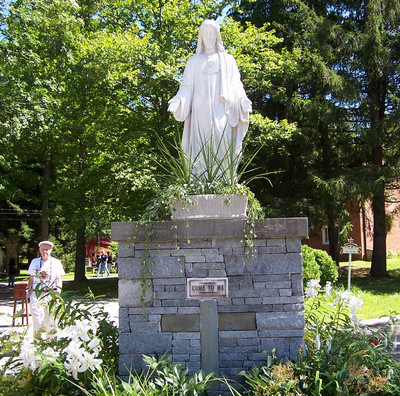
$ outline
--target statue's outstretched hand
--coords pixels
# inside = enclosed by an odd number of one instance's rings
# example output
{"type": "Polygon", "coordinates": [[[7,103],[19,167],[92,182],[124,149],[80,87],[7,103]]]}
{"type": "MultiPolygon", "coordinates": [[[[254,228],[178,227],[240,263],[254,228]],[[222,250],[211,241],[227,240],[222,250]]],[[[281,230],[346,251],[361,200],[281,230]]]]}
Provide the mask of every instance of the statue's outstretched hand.
{"type": "Polygon", "coordinates": [[[179,106],[180,102],[179,98],[175,97],[171,99],[170,99],[168,103],[169,103],[168,111],[174,113],[175,113],[179,106]]]}
{"type": "Polygon", "coordinates": [[[252,112],[252,102],[247,98],[242,98],[240,102],[242,110],[246,113],[248,113],[252,112]]]}

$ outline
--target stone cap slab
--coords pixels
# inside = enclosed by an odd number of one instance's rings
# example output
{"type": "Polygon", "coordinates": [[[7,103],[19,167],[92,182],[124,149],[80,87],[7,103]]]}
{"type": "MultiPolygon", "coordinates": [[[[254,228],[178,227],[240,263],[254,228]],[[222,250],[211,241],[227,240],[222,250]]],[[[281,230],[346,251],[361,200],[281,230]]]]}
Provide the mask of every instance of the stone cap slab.
{"type": "MultiPolygon", "coordinates": [[[[204,220],[190,219],[192,220],[160,221],[153,222],[152,227],[152,234],[151,241],[171,241],[206,239],[226,239],[243,238],[245,234],[247,223],[245,219],[212,219],[204,220]]],[[[302,239],[308,236],[308,219],[304,217],[294,217],[292,218],[269,218],[265,219],[260,222],[256,221],[255,228],[256,238],[297,237],[302,239]]],[[[137,230],[137,222],[111,222],[111,238],[115,241],[145,241],[147,231],[144,226],[139,226],[137,230]]]]}

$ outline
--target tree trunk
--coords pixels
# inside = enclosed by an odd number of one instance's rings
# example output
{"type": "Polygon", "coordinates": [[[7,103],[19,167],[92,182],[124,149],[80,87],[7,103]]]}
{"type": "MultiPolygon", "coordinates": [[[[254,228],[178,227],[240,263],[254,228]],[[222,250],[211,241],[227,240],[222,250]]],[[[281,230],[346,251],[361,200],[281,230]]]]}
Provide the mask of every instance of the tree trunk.
{"type": "Polygon", "coordinates": [[[42,240],[48,240],[49,236],[49,221],[48,217],[49,203],[49,191],[48,185],[50,177],[50,158],[47,157],[45,167],[43,172],[44,186],[42,189],[42,208],[41,231],[41,236],[42,240]]]}
{"type": "Polygon", "coordinates": [[[328,219],[328,227],[329,249],[329,253],[333,260],[337,263],[339,263],[338,234],[338,229],[335,223],[335,219],[328,219]]]}
{"type": "Polygon", "coordinates": [[[86,224],[80,226],[77,231],[76,250],[75,273],[74,281],[85,281],[87,280],[85,272],[85,258],[86,254],[85,249],[85,234],[86,224]]]}
{"type": "Polygon", "coordinates": [[[381,8],[376,0],[369,0],[365,2],[365,9],[366,33],[368,37],[366,48],[367,53],[365,56],[366,61],[367,89],[370,124],[370,132],[374,142],[371,154],[371,161],[375,178],[377,182],[372,200],[373,220],[373,251],[370,275],[374,277],[388,276],[386,266],[386,221],[385,198],[385,183],[382,179],[384,163],[384,144],[386,99],[388,95],[385,72],[382,68],[381,49],[383,44],[382,39],[379,34],[380,30],[380,25],[382,21],[381,8]]]}
{"type": "Polygon", "coordinates": [[[19,239],[17,235],[9,235],[9,236],[1,240],[1,243],[5,246],[6,252],[5,264],[8,271],[8,265],[11,258],[14,258],[18,267],[19,263],[19,255],[18,253],[19,249],[19,245],[18,241],[19,239]]]}
{"type": "MultiPolygon", "coordinates": [[[[370,275],[373,277],[379,277],[388,276],[386,264],[386,222],[385,199],[385,184],[382,180],[376,188],[372,201],[373,217],[374,226],[373,224],[373,251],[370,275]]],[[[375,147],[373,155],[373,159],[376,167],[378,163],[382,164],[382,154],[383,150],[382,147],[375,147]]]]}

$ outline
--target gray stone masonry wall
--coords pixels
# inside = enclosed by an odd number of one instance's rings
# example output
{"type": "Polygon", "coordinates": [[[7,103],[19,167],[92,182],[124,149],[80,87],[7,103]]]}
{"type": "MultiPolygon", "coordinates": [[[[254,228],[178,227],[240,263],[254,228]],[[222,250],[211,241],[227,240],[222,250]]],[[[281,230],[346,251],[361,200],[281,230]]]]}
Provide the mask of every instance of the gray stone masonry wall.
{"type": "Polygon", "coordinates": [[[247,258],[244,237],[246,224],[244,220],[220,219],[154,222],[152,241],[145,241],[145,230],[140,228],[133,240],[136,223],[112,223],[112,239],[119,242],[119,276],[120,376],[127,377],[130,371],[144,368],[141,354],[165,353],[193,373],[201,370],[200,300],[186,298],[186,278],[209,278],[228,277],[229,298],[217,298],[218,330],[218,352],[219,374],[236,380],[240,371],[266,361],[263,352],[269,353],[275,347],[280,355],[295,357],[304,335],[304,306],[302,277],[301,239],[308,235],[307,218],[264,219],[257,227],[251,257],[247,258]],[[149,255],[147,276],[143,277],[143,257],[149,255]],[[143,294],[140,279],[146,279],[147,287],[143,294]]]}

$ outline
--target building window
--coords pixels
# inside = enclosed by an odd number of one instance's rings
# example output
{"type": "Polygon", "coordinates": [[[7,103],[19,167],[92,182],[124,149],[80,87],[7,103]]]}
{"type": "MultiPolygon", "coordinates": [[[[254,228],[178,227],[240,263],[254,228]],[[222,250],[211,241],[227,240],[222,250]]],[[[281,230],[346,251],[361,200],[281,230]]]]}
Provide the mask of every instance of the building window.
{"type": "Polygon", "coordinates": [[[329,227],[326,226],[322,227],[322,244],[325,245],[329,245],[329,239],[328,228],[329,227]]]}

